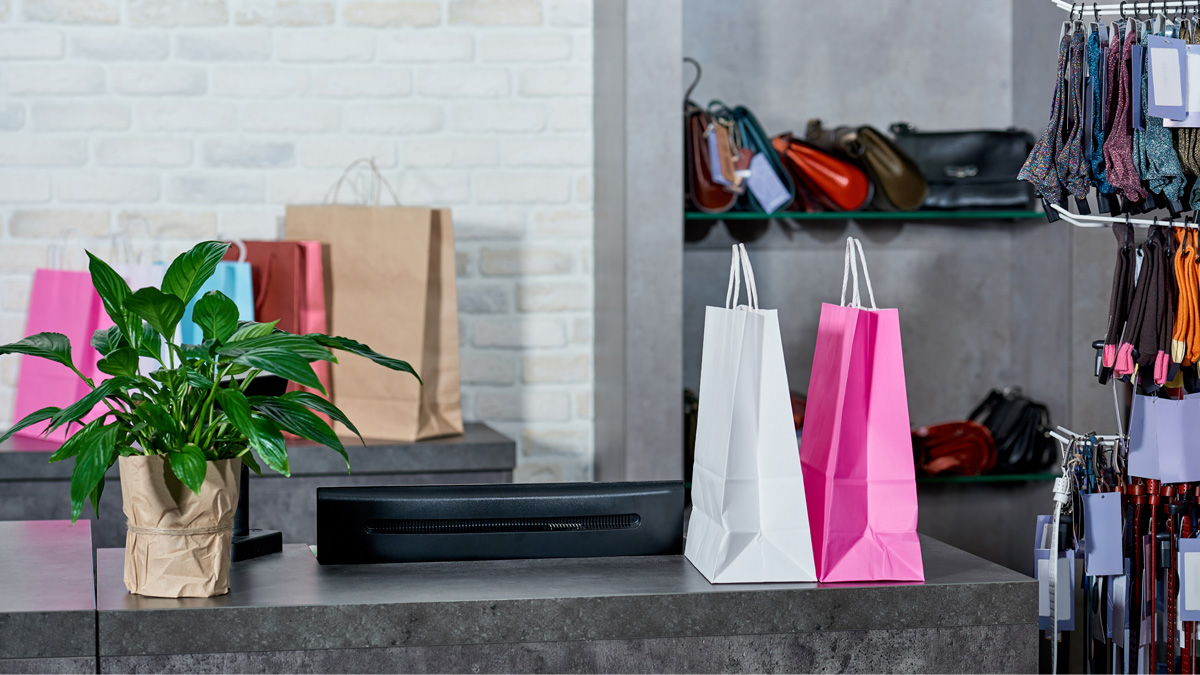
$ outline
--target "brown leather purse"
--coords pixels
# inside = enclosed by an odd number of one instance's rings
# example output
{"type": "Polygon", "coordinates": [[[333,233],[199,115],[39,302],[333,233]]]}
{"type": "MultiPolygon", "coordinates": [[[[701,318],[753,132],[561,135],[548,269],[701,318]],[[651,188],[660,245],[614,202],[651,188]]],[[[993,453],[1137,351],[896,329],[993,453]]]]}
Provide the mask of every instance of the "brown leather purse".
{"type": "Polygon", "coordinates": [[[997,459],[997,448],[992,435],[988,428],[976,422],[963,421],[945,423],[921,427],[912,432],[915,464],[919,471],[929,476],[946,475],[969,476],[986,473],[995,467],[997,459]]]}
{"type": "Polygon", "coordinates": [[[772,144],[797,186],[797,197],[794,210],[814,211],[818,205],[826,210],[839,211],[858,211],[870,202],[872,194],[872,184],[863,169],[812,144],[794,137],[788,132],[772,138],[772,144]]]}
{"type": "Polygon", "coordinates": [[[710,116],[697,106],[688,106],[685,115],[685,142],[687,199],[696,210],[708,213],[722,213],[731,209],[737,201],[739,195],[712,180],[712,176],[705,132],[711,121],[710,116]]]}
{"type": "Polygon", "coordinates": [[[889,138],[871,126],[861,126],[856,129],[841,126],[829,132],[822,127],[820,120],[814,119],[807,123],[806,140],[822,148],[835,150],[862,163],[871,177],[875,187],[872,205],[879,210],[897,211],[911,211],[920,208],[928,196],[928,185],[915,161],[906,154],[889,138]]]}

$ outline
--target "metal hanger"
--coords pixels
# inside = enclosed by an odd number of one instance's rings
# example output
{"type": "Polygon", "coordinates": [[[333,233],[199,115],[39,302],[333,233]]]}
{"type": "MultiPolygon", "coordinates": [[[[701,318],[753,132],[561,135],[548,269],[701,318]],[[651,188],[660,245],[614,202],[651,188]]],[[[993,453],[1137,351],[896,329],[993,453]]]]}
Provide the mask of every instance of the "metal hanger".
{"type": "Polygon", "coordinates": [[[683,63],[689,63],[695,67],[696,71],[695,77],[686,91],[684,104],[686,108],[691,98],[692,93],[700,80],[702,75],[702,70],[698,61],[690,57],[683,57],[683,63]]]}

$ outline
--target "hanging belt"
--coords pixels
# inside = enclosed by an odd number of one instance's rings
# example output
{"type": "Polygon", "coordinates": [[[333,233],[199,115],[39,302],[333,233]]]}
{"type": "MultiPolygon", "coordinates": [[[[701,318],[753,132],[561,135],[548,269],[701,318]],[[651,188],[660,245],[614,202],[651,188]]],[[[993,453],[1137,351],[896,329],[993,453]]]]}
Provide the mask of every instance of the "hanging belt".
{"type": "MultiPolygon", "coordinates": [[[[1166,557],[1160,562],[1166,576],[1167,608],[1167,616],[1165,632],[1166,654],[1166,672],[1170,675],[1175,674],[1175,657],[1177,613],[1177,576],[1174,561],[1177,544],[1176,536],[1178,531],[1175,521],[1181,505],[1175,501],[1176,493],[1175,486],[1165,485],[1162,489],[1167,515],[1165,522],[1167,533],[1166,557]]],[[[1182,487],[1186,494],[1186,484],[1182,487]]]]}
{"type": "Polygon", "coordinates": [[[1150,642],[1148,646],[1149,664],[1152,673],[1157,672],[1157,659],[1156,648],[1157,644],[1156,601],[1156,590],[1158,574],[1157,559],[1157,513],[1160,500],[1159,490],[1160,484],[1159,480],[1147,479],[1146,484],[1146,489],[1149,506],[1149,532],[1151,543],[1149,559],[1146,563],[1150,572],[1151,582],[1148,589],[1147,603],[1150,608],[1151,633],[1150,642]]]}
{"type": "MultiPolygon", "coordinates": [[[[1181,652],[1181,673],[1188,675],[1194,674],[1194,658],[1195,622],[1187,620],[1184,624],[1185,637],[1181,652]]],[[[1180,539],[1190,538],[1192,534],[1192,520],[1189,508],[1185,508],[1181,521],[1179,532],[1180,539]]],[[[1200,494],[1200,485],[1196,489],[1200,494]]]]}
{"type": "Polygon", "coordinates": [[[1140,644],[1140,633],[1142,602],[1142,593],[1143,547],[1142,543],[1143,521],[1142,517],[1146,502],[1145,487],[1139,478],[1139,482],[1126,486],[1134,505],[1132,558],[1131,572],[1129,581],[1130,597],[1127,613],[1130,625],[1129,651],[1126,655],[1128,662],[1127,673],[1139,673],[1138,655],[1140,644]]]}

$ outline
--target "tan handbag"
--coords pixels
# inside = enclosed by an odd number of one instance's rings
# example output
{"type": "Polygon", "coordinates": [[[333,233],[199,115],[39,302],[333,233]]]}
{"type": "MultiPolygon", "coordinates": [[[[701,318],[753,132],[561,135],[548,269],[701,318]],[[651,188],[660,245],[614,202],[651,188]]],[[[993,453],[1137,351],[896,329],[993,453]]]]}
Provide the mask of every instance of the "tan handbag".
{"type": "Polygon", "coordinates": [[[839,127],[831,131],[824,131],[819,120],[809,120],[806,134],[807,140],[821,147],[838,151],[860,162],[866,168],[875,186],[872,204],[876,209],[892,211],[912,211],[921,207],[928,195],[928,185],[915,162],[901,150],[886,136],[871,126],[861,126],[856,129],[839,127]]]}

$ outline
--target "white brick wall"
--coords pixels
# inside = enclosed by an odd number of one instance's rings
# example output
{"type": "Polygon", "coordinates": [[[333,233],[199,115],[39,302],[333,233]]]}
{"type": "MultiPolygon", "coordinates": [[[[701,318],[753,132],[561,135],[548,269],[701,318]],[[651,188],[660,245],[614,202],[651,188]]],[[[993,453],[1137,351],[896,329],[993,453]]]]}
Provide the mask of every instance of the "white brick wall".
{"type": "MultiPolygon", "coordinates": [[[[319,202],[346,163],[373,155],[405,203],[452,207],[457,239],[464,409],[468,418],[487,421],[519,441],[519,480],[585,480],[591,478],[592,399],[591,0],[0,0],[0,341],[21,337],[33,271],[67,230],[93,249],[107,251],[111,234],[127,231],[146,257],[167,258],[200,239],[215,237],[276,238],[285,204],[319,202]]],[[[17,359],[0,357],[0,427],[10,423],[17,359]]]]}

